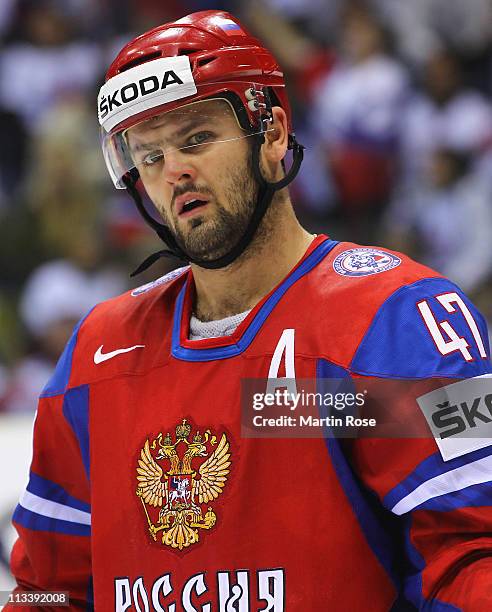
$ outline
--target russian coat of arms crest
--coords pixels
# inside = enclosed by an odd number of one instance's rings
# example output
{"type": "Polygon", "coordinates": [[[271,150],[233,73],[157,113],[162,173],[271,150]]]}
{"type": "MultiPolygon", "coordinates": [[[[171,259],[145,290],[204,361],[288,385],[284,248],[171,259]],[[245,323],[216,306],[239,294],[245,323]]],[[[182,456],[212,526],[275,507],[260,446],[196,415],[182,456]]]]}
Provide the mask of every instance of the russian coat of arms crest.
{"type": "Polygon", "coordinates": [[[216,525],[217,517],[210,503],[222,493],[229,474],[230,460],[229,443],[224,432],[219,440],[207,429],[202,435],[198,430],[191,439],[191,426],[185,419],[176,427],[174,441],[169,432],[163,437],[161,432],[151,443],[148,438],[141,450],[137,468],[137,486],[136,493],[142,503],[151,537],[157,542],[158,535],[164,545],[181,550],[199,541],[201,529],[210,530],[216,525]],[[163,467],[158,463],[165,463],[163,467]],[[156,508],[160,508],[157,515],[156,508]]]}

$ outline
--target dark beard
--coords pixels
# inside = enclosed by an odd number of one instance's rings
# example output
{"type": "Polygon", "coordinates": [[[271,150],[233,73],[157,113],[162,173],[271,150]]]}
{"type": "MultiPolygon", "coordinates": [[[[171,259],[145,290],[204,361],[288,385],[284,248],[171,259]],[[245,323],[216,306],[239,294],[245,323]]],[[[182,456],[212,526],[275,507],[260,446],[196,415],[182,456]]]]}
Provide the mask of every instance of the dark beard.
{"type": "MultiPolygon", "coordinates": [[[[228,210],[214,197],[216,209],[215,217],[206,221],[202,216],[195,216],[190,223],[191,227],[185,234],[177,223],[174,233],[178,245],[193,259],[214,260],[227,254],[239,241],[246,231],[255,208],[258,194],[258,186],[253,174],[251,158],[249,157],[246,172],[236,171],[228,175],[228,186],[225,196],[229,204],[228,210]]],[[[201,192],[207,195],[215,195],[211,192],[190,185],[188,190],[201,192]]]]}

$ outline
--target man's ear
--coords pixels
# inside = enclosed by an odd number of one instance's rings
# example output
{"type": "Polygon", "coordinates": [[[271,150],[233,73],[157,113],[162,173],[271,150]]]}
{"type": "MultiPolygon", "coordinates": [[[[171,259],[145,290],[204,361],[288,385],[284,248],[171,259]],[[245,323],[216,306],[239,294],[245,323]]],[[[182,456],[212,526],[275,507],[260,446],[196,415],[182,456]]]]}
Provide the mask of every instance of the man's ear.
{"type": "Polygon", "coordinates": [[[288,143],[288,132],[287,117],[285,111],[279,106],[272,107],[272,120],[269,125],[268,129],[265,133],[265,141],[261,148],[261,158],[263,166],[270,176],[276,179],[279,176],[277,171],[280,167],[280,163],[286,155],[288,143]]]}

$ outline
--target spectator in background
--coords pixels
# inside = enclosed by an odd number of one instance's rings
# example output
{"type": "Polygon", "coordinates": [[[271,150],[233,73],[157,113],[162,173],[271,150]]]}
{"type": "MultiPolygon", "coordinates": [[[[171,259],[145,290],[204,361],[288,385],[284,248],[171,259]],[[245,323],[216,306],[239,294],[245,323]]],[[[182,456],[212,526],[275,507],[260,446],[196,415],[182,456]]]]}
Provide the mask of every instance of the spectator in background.
{"type": "Polygon", "coordinates": [[[126,289],[124,277],[106,269],[95,271],[85,270],[72,261],[66,260],[55,260],[42,265],[32,273],[25,287],[21,298],[20,309],[23,322],[30,337],[31,350],[13,369],[5,395],[4,410],[11,412],[27,412],[36,410],[38,396],[51,376],[57,361],[77,321],[97,303],[120,293],[126,289]]]}
{"type": "MultiPolygon", "coordinates": [[[[9,373],[7,368],[4,364],[0,362],[0,414],[3,410],[4,412],[6,400],[10,379],[9,373]]],[[[1,550],[0,553],[1,556],[1,550]]]]}
{"type": "Polygon", "coordinates": [[[385,31],[375,17],[362,7],[354,6],[344,14],[340,37],[340,56],[334,68],[320,85],[314,103],[314,109],[310,114],[314,119],[326,152],[327,169],[332,173],[338,190],[338,197],[343,219],[355,241],[366,243],[371,239],[380,214],[388,200],[394,179],[394,163],[402,102],[407,92],[407,75],[404,67],[391,55],[385,31]]]}
{"type": "Polygon", "coordinates": [[[78,40],[75,23],[50,0],[25,1],[20,4],[17,37],[4,48],[0,57],[0,104],[6,108],[19,113],[28,126],[35,129],[43,115],[49,110],[60,95],[69,91],[85,89],[93,86],[99,71],[99,49],[94,43],[78,40]]]}
{"type": "Polygon", "coordinates": [[[303,221],[312,231],[321,233],[326,230],[326,213],[332,208],[335,199],[331,177],[327,174],[325,166],[322,162],[323,152],[317,131],[310,128],[310,115],[313,103],[313,97],[319,85],[320,80],[325,78],[332,68],[334,60],[331,42],[327,33],[328,24],[338,11],[338,2],[329,5],[323,4],[324,10],[320,10],[320,0],[310,0],[303,2],[296,0],[270,0],[266,2],[255,0],[244,6],[246,20],[259,38],[266,41],[285,70],[286,78],[299,141],[305,145],[304,164],[305,172],[297,176],[293,184],[293,193],[297,204],[296,209],[303,221]],[[324,39],[320,35],[320,30],[324,31],[324,39]]]}
{"type": "Polygon", "coordinates": [[[108,222],[104,201],[107,178],[102,172],[98,142],[99,136],[87,99],[90,91],[85,95],[77,90],[56,99],[39,120],[36,133],[31,143],[31,160],[27,194],[29,207],[34,211],[37,221],[37,232],[41,237],[45,253],[52,258],[33,271],[25,286],[20,301],[20,314],[28,335],[28,352],[13,368],[4,404],[7,411],[30,411],[35,409],[37,396],[50,376],[75,323],[96,303],[127,290],[127,276],[118,266],[102,264],[107,261],[108,235],[108,222]],[[77,163],[72,162],[76,150],[77,163]]]}
{"type": "MultiPolygon", "coordinates": [[[[152,234],[124,192],[113,193],[112,187],[108,198],[109,178],[101,164],[101,156],[99,148],[99,131],[93,120],[93,106],[92,93],[73,92],[58,100],[40,123],[36,135],[32,140],[31,165],[27,193],[30,207],[34,212],[39,225],[38,232],[46,252],[53,258],[68,259],[83,269],[90,271],[100,268],[110,259],[118,259],[121,264],[127,260],[133,265],[143,256],[141,249],[151,250],[147,240],[152,234]],[[73,163],[73,151],[77,151],[77,163],[73,163]],[[123,199],[124,205],[120,202],[114,207],[114,201],[123,199]],[[136,248],[140,254],[134,257],[133,253],[136,248]]],[[[120,266],[113,268],[113,273],[120,279],[122,274],[120,266]]]]}
{"type": "Polygon", "coordinates": [[[10,26],[17,3],[17,0],[3,0],[0,4],[0,36],[4,37],[3,36],[10,26]]]}
{"type": "Polygon", "coordinates": [[[29,135],[21,119],[16,113],[0,108],[0,214],[2,210],[9,208],[10,204],[17,196],[25,176],[27,160],[27,152],[29,140],[29,135]]]}
{"type": "Polygon", "coordinates": [[[472,157],[472,161],[478,160],[487,149],[492,141],[492,109],[489,101],[481,92],[465,87],[459,57],[449,50],[442,50],[431,56],[427,63],[424,74],[424,88],[410,99],[406,106],[405,112],[401,114],[401,144],[402,188],[413,185],[424,177],[434,151],[439,148],[446,147],[472,157]]]}
{"type": "Polygon", "coordinates": [[[53,257],[70,255],[78,244],[88,241],[85,251],[90,252],[94,247],[99,250],[94,241],[99,239],[99,226],[104,232],[106,215],[103,200],[108,181],[100,170],[99,133],[91,120],[93,109],[89,101],[90,92],[73,92],[57,99],[45,113],[31,142],[31,160],[27,194],[30,208],[35,211],[40,223],[40,230],[47,252],[53,257]],[[76,151],[77,162],[73,163],[73,152],[76,151]]]}
{"type": "MultiPolygon", "coordinates": [[[[274,14],[276,19],[281,18],[314,41],[322,45],[331,44],[335,38],[340,12],[347,0],[332,0],[328,2],[324,0],[261,0],[254,2],[248,2],[247,11],[252,7],[255,12],[259,7],[260,13],[268,11],[274,14]]],[[[268,30],[269,23],[263,23],[263,29],[268,30]]],[[[271,31],[268,38],[273,38],[271,31]]]]}
{"type": "Polygon", "coordinates": [[[492,274],[473,292],[473,298],[476,305],[479,310],[485,318],[487,323],[489,334],[489,343],[492,347],[492,274]]]}
{"type": "Polygon", "coordinates": [[[461,57],[467,60],[468,68],[473,70],[476,78],[477,61],[481,64],[481,56],[489,51],[492,40],[492,2],[487,0],[399,0],[370,0],[371,4],[378,10],[384,21],[394,32],[400,53],[410,67],[420,69],[432,55],[442,48],[443,42],[457,50],[461,57]]]}
{"type": "Polygon", "coordinates": [[[434,151],[428,159],[428,165],[425,181],[419,189],[415,189],[408,197],[395,202],[387,216],[388,237],[385,242],[396,248],[418,255],[419,260],[446,276],[463,288],[467,293],[474,294],[492,273],[492,242],[491,238],[492,218],[492,191],[488,182],[475,172],[470,172],[470,159],[460,151],[440,148],[434,151]]]}

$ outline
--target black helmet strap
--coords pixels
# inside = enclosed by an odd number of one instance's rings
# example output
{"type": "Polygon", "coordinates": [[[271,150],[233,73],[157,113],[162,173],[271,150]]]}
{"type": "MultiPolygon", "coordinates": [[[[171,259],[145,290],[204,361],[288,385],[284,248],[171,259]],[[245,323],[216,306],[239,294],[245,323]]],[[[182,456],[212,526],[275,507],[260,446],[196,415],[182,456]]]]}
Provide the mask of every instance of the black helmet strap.
{"type": "Polygon", "coordinates": [[[148,257],[130,276],[134,276],[142,272],[152,265],[161,257],[174,257],[208,269],[219,269],[227,266],[237,259],[245,250],[251,242],[265,214],[273,199],[275,192],[284,188],[294,179],[298,172],[303,159],[304,147],[297,142],[294,135],[289,135],[289,147],[293,152],[293,162],[288,172],[280,181],[273,183],[266,181],[260,170],[260,150],[264,140],[264,134],[253,135],[255,139],[252,152],[254,176],[260,186],[256,205],[246,230],[234,247],[224,255],[214,260],[196,259],[188,255],[178,244],[175,238],[167,226],[155,220],[145,207],[141,196],[136,186],[139,177],[137,169],[130,170],[123,178],[127,191],[134,201],[143,218],[165,243],[168,248],[157,252],[148,257]]]}

